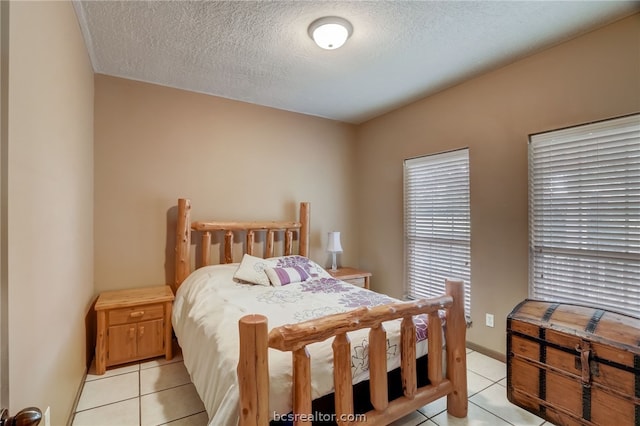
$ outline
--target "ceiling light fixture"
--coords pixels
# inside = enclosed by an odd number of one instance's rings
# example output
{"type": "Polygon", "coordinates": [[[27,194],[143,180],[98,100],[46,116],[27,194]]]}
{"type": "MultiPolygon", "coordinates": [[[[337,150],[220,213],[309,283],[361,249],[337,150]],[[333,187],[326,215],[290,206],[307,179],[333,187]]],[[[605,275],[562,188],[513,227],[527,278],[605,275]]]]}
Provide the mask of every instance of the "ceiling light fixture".
{"type": "Polygon", "coordinates": [[[332,16],[330,17],[323,17],[318,19],[311,23],[308,29],[309,36],[314,40],[319,47],[329,50],[337,49],[343,45],[353,32],[353,28],[350,22],[343,18],[332,16]]]}

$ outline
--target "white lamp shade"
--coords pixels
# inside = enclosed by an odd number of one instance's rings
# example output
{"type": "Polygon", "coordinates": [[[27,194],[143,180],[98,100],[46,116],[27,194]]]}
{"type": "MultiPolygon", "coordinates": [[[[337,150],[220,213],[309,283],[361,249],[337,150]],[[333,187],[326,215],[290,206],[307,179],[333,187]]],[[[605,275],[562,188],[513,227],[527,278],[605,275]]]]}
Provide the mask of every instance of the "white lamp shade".
{"type": "Polygon", "coordinates": [[[342,46],[350,36],[353,28],[347,20],[337,17],[324,17],[319,19],[318,19],[311,24],[308,31],[310,36],[316,43],[320,47],[324,49],[331,50],[336,49],[342,46]]]}
{"type": "Polygon", "coordinates": [[[327,251],[333,253],[341,252],[343,251],[340,240],[340,232],[338,231],[332,231],[328,233],[328,238],[327,251]]]}

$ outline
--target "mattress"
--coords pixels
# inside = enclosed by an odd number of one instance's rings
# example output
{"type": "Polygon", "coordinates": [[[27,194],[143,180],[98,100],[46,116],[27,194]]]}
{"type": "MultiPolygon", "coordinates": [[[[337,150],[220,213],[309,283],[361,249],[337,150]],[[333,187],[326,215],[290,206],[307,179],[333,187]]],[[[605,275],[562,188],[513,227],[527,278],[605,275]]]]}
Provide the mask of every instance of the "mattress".
{"type": "MultiPolygon", "coordinates": [[[[196,270],[185,280],[176,293],[172,317],[174,330],[183,353],[184,363],[207,410],[210,425],[223,426],[235,426],[238,422],[238,385],[236,371],[239,355],[238,319],[248,314],[261,314],[267,316],[269,330],[280,325],[295,323],[336,313],[344,312],[363,306],[373,306],[391,303],[398,300],[333,278],[315,263],[315,272],[310,280],[279,287],[247,284],[233,279],[238,263],[204,267],[196,270]]],[[[292,409],[292,353],[269,349],[270,392],[269,411],[271,416],[289,413],[292,409]]],[[[312,398],[316,399],[334,392],[331,339],[307,346],[311,359],[312,383],[312,398]]],[[[352,375],[354,384],[368,380],[368,328],[348,333],[352,350],[352,375]]],[[[390,371],[400,366],[400,319],[383,323],[387,333],[387,370],[390,371]]],[[[416,316],[413,321],[416,325],[417,357],[427,353],[427,329],[426,316],[416,316]]]]}

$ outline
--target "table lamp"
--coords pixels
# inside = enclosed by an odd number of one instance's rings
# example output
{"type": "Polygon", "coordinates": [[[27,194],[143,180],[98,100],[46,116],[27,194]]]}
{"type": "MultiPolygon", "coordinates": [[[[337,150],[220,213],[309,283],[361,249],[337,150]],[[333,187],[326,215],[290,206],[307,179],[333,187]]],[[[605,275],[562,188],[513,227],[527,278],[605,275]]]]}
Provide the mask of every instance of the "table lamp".
{"type": "Polygon", "coordinates": [[[332,254],[332,263],[331,270],[336,271],[337,269],[336,254],[343,251],[340,240],[340,231],[332,231],[328,233],[328,240],[327,251],[332,254]]]}

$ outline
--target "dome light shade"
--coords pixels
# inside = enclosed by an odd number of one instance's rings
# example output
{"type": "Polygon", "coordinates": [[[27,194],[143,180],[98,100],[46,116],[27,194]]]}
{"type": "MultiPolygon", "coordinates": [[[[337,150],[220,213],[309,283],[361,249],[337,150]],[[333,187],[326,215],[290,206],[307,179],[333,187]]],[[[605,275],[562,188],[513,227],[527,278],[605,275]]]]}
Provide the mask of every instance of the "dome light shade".
{"type": "Polygon", "coordinates": [[[348,20],[338,17],[323,17],[312,22],[308,29],[308,33],[318,46],[324,49],[331,50],[341,47],[351,35],[353,28],[348,20]]]}

